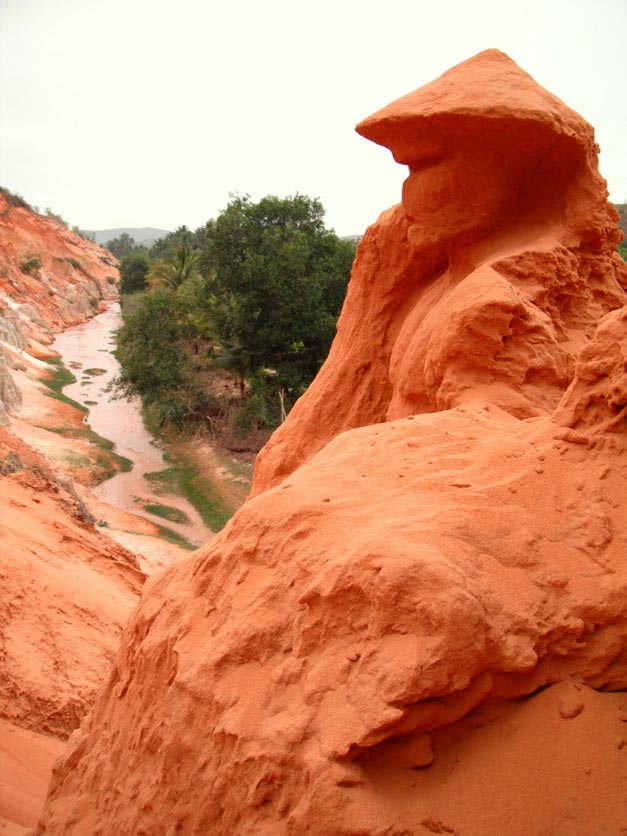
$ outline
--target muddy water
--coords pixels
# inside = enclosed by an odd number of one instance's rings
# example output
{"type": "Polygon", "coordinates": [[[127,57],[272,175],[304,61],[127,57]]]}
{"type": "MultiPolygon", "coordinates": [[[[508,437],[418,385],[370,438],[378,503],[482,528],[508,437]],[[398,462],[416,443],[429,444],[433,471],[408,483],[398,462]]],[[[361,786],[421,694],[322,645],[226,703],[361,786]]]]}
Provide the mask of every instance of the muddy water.
{"type": "Polygon", "coordinates": [[[87,322],[63,332],[56,337],[53,347],[61,356],[63,364],[72,370],[78,381],[63,388],[64,394],[88,408],[87,424],[97,433],[115,443],[115,452],[131,460],[133,467],[129,473],[119,473],[93,489],[93,493],[104,502],[176,531],[195,545],[200,545],[212,537],[213,533],[203,522],[196,510],[185,498],[171,494],[155,493],[145,474],[160,471],[168,467],[158,443],[145,427],[141,415],[139,400],[116,399],[107,389],[108,384],[121,370],[112,352],[115,348],[115,332],[122,325],[119,304],[114,302],[106,311],[87,322]],[[188,519],[189,523],[175,523],[144,511],[144,506],[153,503],[171,506],[183,512],[188,519]]]}

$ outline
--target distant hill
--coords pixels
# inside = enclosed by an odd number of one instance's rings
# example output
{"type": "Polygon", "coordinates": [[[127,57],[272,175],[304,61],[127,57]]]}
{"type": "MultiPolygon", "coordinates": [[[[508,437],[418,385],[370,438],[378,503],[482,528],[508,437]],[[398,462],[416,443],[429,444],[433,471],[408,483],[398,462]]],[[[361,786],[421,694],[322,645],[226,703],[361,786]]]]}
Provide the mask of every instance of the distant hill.
{"type": "Polygon", "coordinates": [[[96,243],[100,245],[104,245],[110,241],[120,237],[123,233],[127,233],[138,244],[144,244],[149,247],[156,241],[164,237],[169,234],[169,230],[148,227],[146,228],[117,228],[94,231],[96,243]]]}

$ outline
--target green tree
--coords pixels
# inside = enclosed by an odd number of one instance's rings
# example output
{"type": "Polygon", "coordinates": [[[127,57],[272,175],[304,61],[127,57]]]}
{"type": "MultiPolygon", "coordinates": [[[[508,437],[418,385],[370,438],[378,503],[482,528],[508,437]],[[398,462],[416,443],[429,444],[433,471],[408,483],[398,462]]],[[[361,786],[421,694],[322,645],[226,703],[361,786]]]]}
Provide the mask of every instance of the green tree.
{"type": "Polygon", "coordinates": [[[163,286],[175,290],[188,281],[193,281],[200,278],[199,266],[200,252],[185,244],[176,246],[171,255],[151,262],[145,279],[150,287],[163,286]]]}
{"type": "Polygon", "coordinates": [[[120,269],[121,280],[120,285],[120,293],[127,294],[142,291],[146,289],[146,277],[149,267],[149,259],[145,252],[139,251],[130,253],[121,260],[120,269]]]}
{"type": "Polygon", "coordinates": [[[105,248],[109,250],[116,258],[121,259],[137,251],[145,251],[145,248],[137,244],[133,238],[128,233],[124,232],[117,238],[113,239],[105,244],[105,248]]]}
{"type": "Polygon", "coordinates": [[[118,380],[119,387],[129,396],[139,395],[150,398],[157,390],[177,388],[182,382],[185,374],[185,354],[181,349],[181,333],[177,318],[171,314],[175,303],[170,290],[160,288],[146,295],[139,306],[128,316],[118,335],[118,349],[122,370],[118,380]]]}
{"type": "Polygon", "coordinates": [[[171,257],[176,249],[181,246],[185,246],[193,250],[202,250],[205,243],[205,236],[206,228],[204,225],[195,231],[191,231],[184,224],[155,242],[150,249],[149,253],[151,260],[162,259],[171,257]]]}
{"type": "Polygon", "coordinates": [[[254,204],[248,196],[235,196],[218,218],[207,225],[203,266],[209,290],[219,309],[215,318],[221,340],[227,351],[236,352],[241,366],[250,370],[272,369],[277,388],[285,390],[290,404],[312,380],[328,352],[343,301],[355,247],[349,242],[342,241],[324,226],[324,210],[320,201],[301,195],[286,198],[268,196],[254,204]]]}
{"type": "Polygon", "coordinates": [[[126,396],[141,396],[145,405],[154,413],[160,424],[170,424],[180,429],[189,424],[202,423],[215,406],[214,401],[197,380],[185,333],[185,300],[168,287],[157,287],[142,298],[142,303],[126,318],[118,336],[118,354],[122,370],[114,383],[115,390],[126,396]]]}

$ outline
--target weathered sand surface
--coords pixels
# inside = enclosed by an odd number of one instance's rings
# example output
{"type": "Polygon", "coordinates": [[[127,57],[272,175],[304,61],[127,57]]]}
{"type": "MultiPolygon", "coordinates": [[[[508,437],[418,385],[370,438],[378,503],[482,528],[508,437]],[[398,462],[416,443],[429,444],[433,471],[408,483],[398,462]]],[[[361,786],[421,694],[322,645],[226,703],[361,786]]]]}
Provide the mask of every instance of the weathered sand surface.
{"type": "Polygon", "coordinates": [[[26,833],[37,823],[37,816],[49,782],[52,764],[62,753],[66,744],[58,738],[40,734],[0,719],[0,833],[4,836],[26,833]]]}
{"type": "Polygon", "coordinates": [[[212,543],[147,582],[106,685],[55,771],[38,834],[267,834],[273,836],[418,836],[436,832],[465,836],[607,836],[627,833],[627,534],[626,530],[627,268],[614,252],[620,235],[598,168],[592,128],[502,55],[489,50],[361,123],[360,133],[388,147],[409,169],[402,204],[383,214],[360,245],[336,341],[321,374],[259,458],[254,495],[212,543]]]}
{"type": "Polygon", "coordinates": [[[84,431],[84,412],[51,397],[40,379],[48,375],[51,367],[40,358],[51,356],[52,332],[90,317],[117,294],[118,273],[107,251],[77,237],[62,225],[19,208],[11,207],[0,193],[0,426],[0,474],[0,834],[24,833],[37,822],[54,760],[66,746],[66,739],[93,703],[95,692],[107,674],[128,616],[136,602],[145,577],[135,556],[99,533],[75,487],[92,483],[98,474],[100,449],[84,438],[70,438],[67,433],[84,431]],[[42,266],[26,274],[20,264],[36,257],[42,266]]]}
{"type": "Polygon", "coordinates": [[[64,747],[66,739],[92,704],[95,694],[110,666],[124,625],[136,601],[145,577],[134,555],[99,534],[91,523],[86,523],[83,505],[68,483],[54,475],[46,462],[7,430],[0,427],[0,461],[2,468],[0,499],[0,639],[0,760],[3,765],[0,780],[0,817],[17,824],[35,825],[50,774],[52,762],[64,747]]]}

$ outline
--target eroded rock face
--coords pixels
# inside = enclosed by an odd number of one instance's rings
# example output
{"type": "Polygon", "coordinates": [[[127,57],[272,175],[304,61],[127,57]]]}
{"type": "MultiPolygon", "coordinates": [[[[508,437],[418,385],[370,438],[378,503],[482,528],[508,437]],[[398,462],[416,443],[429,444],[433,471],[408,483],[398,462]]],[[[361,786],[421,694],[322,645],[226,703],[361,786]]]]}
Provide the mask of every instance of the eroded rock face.
{"type": "Polygon", "coordinates": [[[257,459],[253,494],[278,483],[342,430],[480,401],[496,404],[518,418],[551,414],[572,379],[576,358],[604,314],[626,304],[627,266],[615,251],[621,235],[598,168],[593,130],[583,119],[542,88],[502,53],[490,50],[450,70],[439,79],[383,109],[357,126],[360,133],[391,148],[396,158],[410,167],[401,205],[385,212],[367,232],[360,245],[336,339],[322,371],[257,459]]]}
{"type": "Polygon", "coordinates": [[[9,364],[3,350],[0,347],[0,426],[8,426],[10,423],[9,414],[18,407],[21,402],[21,394],[12,377],[10,371],[9,364]]]}
{"type": "Polygon", "coordinates": [[[627,381],[624,373],[625,269],[613,254],[618,237],[589,126],[502,55],[485,52],[361,124],[360,132],[387,145],[411,169],[401,205],[384,213],[362,241],[334,346],[322,372],[260,457],[255,495],[211,544],[147,584],[106,686],[55,774],[39,833],[270,834],[274,836],[374,836],[450,832],[465,836],[615,833],[627,824],[627,806],[619,788],[625,769],[627,590],[625,515],[627,381]],[[546,774],[546,738],[573,746],[557,777],[546,774]],[[494,169],[499,143],[506,145],[503,183],[494,169]],[[545,804],[547,786],[562,800],[545,804]],[[464,171],[464,188],[453,188],[464,171]]]}
{"type": "Polygon", "coordinates": [[[37,214],[22,206],[13,205],[5,193],[0,191],[0,341],[46,355],[45,346],[53,340],[51,334],[90,318],[98,311],[104,300],[117,298],[118,271],[116,262],[106,250],[72,232],[60,222],[37,214]]]}

